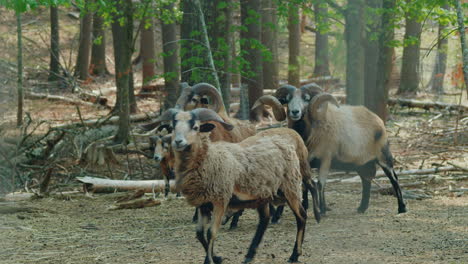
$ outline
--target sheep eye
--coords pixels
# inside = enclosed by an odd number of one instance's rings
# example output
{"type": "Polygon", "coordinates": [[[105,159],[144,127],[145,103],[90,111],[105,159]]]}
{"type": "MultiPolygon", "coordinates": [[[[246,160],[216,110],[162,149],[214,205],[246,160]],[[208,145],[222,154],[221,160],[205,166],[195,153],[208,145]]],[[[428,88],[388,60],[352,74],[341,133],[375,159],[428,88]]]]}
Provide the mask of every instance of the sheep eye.
{"type": "Polygon", "coordinates": [[[198,126],[194,126],[193,129],[193,130],[198,131],[199,127],[198,126]]]}
{"type": "Polygon", "coordinates": [[[197,100],[196,99],[192,99],[190,100],[194,103],[197,103],[197,100]]]}

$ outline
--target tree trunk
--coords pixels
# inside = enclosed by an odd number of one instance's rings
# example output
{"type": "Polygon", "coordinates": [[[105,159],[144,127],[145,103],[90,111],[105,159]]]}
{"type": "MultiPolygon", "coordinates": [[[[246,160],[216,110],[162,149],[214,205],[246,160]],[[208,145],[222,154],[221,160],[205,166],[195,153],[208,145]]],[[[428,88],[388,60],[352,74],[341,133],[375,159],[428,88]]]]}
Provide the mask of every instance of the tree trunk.
{"type": "Polygon", "coordinates": [[[390,10],[394,10],[396,4],[396,0],[382,0],[382,6],[384,11],[381,18],[381,28],[378,39],[378,50],[379,50],[376,74],[377,73],[375,89],[372,106],[368,106],[373,111],[385,122],[387,118],[387,104],[389,87],[393,66],[393,60],[394,48],[389,45],[394,38],[394,18],[390,10]]]}
{"type": "MultiPolygon", "coordinates": [[[[257,47],[256,43],[261,43],[260,0],[241,0],[241,23],[243,28],[248,30],[241,30],[241,53],[245,62],[242,68],[242,83],[247,85],[249,109],[251,108],[256,100],[263,95],[263,82],[262,57],[261,50],[257,47]]],[[[252,114],[250,117],[251,120],[255,120],[258,118],[252,114]]]]}
{"type": "MultiPolygon", "coordinates": [[[[448,38],[444,38],[443,35],[447,27],[447,25],[439,21],[438,28],[438,35],[437,52],[435,61],[434,68],[430,83],[432,91],[438,94],[444,94],[444,89],[443,85],[446,69],[448,48],[448,38]]],[[[447,4],[442,8],[449,9],[449,5],[447,4]]]]}
{"type": "Polygon", "coordinates": [[[456,0],[457,17],[457,21],[459,26],[458,30],[459,30],[461,45],[463,60],[463,71],[465,86],[466,91],[467,89],[467,98],[468,96],[468,47],[466,42],[465,31],[463,12],[460,0],[456,0]]]}
{"type": "Polygon", "coordinates": [[[315,35],[315,65],[313,74],[315,77],[320,76],[329,76],[330,74],[329,66],[328,45],[328,34],[323,30],[321,30],[322,26],[320,25],[327,26],[328,24],[328,9],[326,3],[315,3],[314,6],[314,11],[315,21],[317,28],[315,35]]]}
{"type": "Polygon", "coordinates": [[[115,75],[117,90],[117,96],[119,99],[119,104],[116,104],[115,108],[118,112],[119,118],[118,131],[114,140],[117,143],[127,142],[129,134],[129,125],[130,103],[129,97],[130,91],[130,83],[132,71],[131,70],[131,64],[132,42],[133,37],[132,4],[131,0],[126,0],[122,1],[116,1],[116,8],[122,12],[113,19],[112,29],[114,49],[115,69],[115,75]],[[122,26],[119,20],[124,20],[125,22],[122,26]]]}
{"type": "Polygon", "coordinates": [[[277,32],[278,28],[276,10],[276,2],[272,0],[262,0],[262,44],[270,51],[271,55],[271,59],[264,59],[263,64],[263,80],[264,88],[275,89],[279,87],[278,64],[277,32]]]}
{"type": "Polygon", "coordinates": [[[153,21],[151,17],[146,17],[142,19],[142,26],[140,40],[140,45],[142,65],[142,78],[143,82],[142,86],[142,90],[145,90],[145,86],[155,77],[155,56],[156,54],[155,49],[155,45],[154,28],[153,21]]]}
{"type": "Polygon", "coordinates": [[[60,64],[59,60],[60,56],[59,51],[59,29],[58,10],[58,6],[50,5],[50,15],[51,37],[51,42],[50,59],[49,72],[48,81],[55,81],[59,79],[60,73],[60,64]]]}
{"type": "Polygon", "coordinates": [[[366,0],[366,18],[368,23],[365,42],[365,84],[364,105],[372,111],[377,114],[382,106],[386,107],[385,102],[379,101],[378,98],[385,92],[377,89],[377,78],[379,67],[379,60],[380,48],[378,40],[373,37],[384,29],[381,28],[381,15],[377,14],[376,10],[380,10],[382,7],[382,0],[366,0]]]}
{"type": "Polygon", "coordinates": [[[349,0],[347,8],[345,12],[346,26],[345,30],[347,50],[346,75],[346,85],[347,103],[353,105],[363,105],[364,101],[365,73],[365,61],[364,42],[365,30],[364,7],[364,0],[349,0]]]}
{"type": "Polygon", "coordinates": [[[109,73],[107,69],[106,62],[106,40],[104,28],[104,18],[96,11],[93,16],[93,38],[91,56],[91,60],[90,71],[92,75],[99,76],[103,76],[109,73]]]}
{"type": "Polygon", "coordinates": [[[230,102],[230,92],[232,76],[231,72],[232,62],[231,47],[233,44],[233,34],[232,29],[233,17],[233,0],[216,0],[215,3],[216,8],[215,10],[214,21],[212,21],[213,32],[212,39],[212,46],[213,55],[218,71],[219,80],[222,93],[222,96],[226,111],[229,112],[230,102]]]}
{"type": "Polygon", "coordinates": [[[23,87],[23,67],[22,44],[22,21],[21,16],[22,16],[21,12],[17,11],[16,10],[17,26],[17,79],[17,94],[18,98],[17,109],[17,127],[21,126],[23,123],[23,104],[24,100],[23,87]]]}
{"type": "Polygon", "coordinates": [[[300,84],[300,67],[299,62],[300,48],[301,32],[299,16],[299,10],[298,5],[290,2],[288,8],[288,28],[289,34],[288,43],[289,49],[288,72],[288,83],[299,88],[300,84]]]}
{"type": "MultiPolygon", "coordinates": [[[[174,106],[177,100],[178,93],[179,87],[179,77],[178,54],[177,31],[177,26],[175,22],[166,24],[162,21],[162,43],[164,55],[163,58],[164,66],[165,91],[166,95],[164,101],[164,109],[170,108],[174,106]]],[[[164,7],[167,11],[173,10],[175,4],[171,3],[164,7]]]]}
{"type": "Polygon", "coordinates": [[[87,80],[89,77],[88,71],[89,67],[90,55],[91,40],[92,18],[92,14],[89,10],[89,0],[85,0],[85,4],[84,9],[82,12],[83,17],[81,18],[80,29],[80,38],[77,59],[75,69],[75,75],[81,80],[87,80]]]}
{"type": "Polygon", "coordinates": [[[422,27],[421,23],[416,20],[418,19],[413,17],[409,14],[406,14],[406,20],[404,41],[409,41],[407,40],[413,39],[410,44],[405,43],[405,46],[403,52],[401,72],[401,80],[400,85],[398,90],[398,94],[416,94],[419,84],[420,78],[419,74],[420,56],[420,39],[422,27]]]}

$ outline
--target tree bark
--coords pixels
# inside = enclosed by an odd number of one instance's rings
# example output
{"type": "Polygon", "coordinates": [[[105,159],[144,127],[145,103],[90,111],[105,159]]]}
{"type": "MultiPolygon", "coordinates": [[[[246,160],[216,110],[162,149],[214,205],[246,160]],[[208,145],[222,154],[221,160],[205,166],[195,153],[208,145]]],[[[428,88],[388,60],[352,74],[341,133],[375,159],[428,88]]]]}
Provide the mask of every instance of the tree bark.
{"type": "Polygon", "coordinates": [[[264,89],[274,89],[278,88],[279,84],[279,80],[278,59],[277,35],[278,27],[276,11],[276,2],[272,0],[263,0],[262,3],[262,44],[270,51],[271,55],[271,59],[268,60],[264,59],[263,64],[263,77],[264,89]]]}
{"type": "Polygon", "coordinates": [[[384,121],[385,115],[385,109],[380,108],[386,108],[386,103],[383,99],[382,101],[384,90],[378,89],[377,82],[379,67],[379,60],[381,49],[378,39],[375,39],[375,36],[383,33],[383,28],[381,27],[382,17],[381,15],[377,14],[376,10],[380,10],[382,7],[382,0],[367,0],[366,13],[366,19],[368,23],[365,42],[365,96],[364,105],[372,111],[380,116],[384,121]]]}
{"type": "Polygon", "coordinates": [[[92,13],[89,12],[89,8],[90,0],[85,0],[85,4],[84,9],[82,12],[83,17],[81,18],[80,29],[80,38],[77,59],[75,69],[75,75],[81,80],[86,80],[90,77],[88,71],[89,67],[91,42],[92,17],[92,13]]]}
{"type": "Polygon", "coordinates": [[[315,57],[314,76],[330,76],[329,64],[328,47],[328,33],[327,33],[320,29],[322,27],[319,25],[328,25],[328,9],[326,3],[314,3],[314,11],[315,21],[317,28],[315,35],[315,57]]]}
{"type": "Polygon", "coordinates": [[[115,143],[125,143],[128,141],[129,131],[129,126],[130,102],[129,98],[130,90],[130,81],[134,78],[130,78],[132,74],[131,65],[132,41],[133,37],[132,4],[131,0],[116,1],[116,9],[122,11],[113,20],[112,29],[114,49],[115,71],[115,75],[117,90],[117,96],[119,99],[119,104],[116,103],[115,110],[117,110],[119,116],[118,131],[114,139],[115,143]],[[120,22],[122,18],[125,22],[122,26],[120,22]]]}
{"type": "MultiPolygon", "coordinates": [[[[163,48],[164,56],[163,56],[164,68],[165,90],[166,96],[164,100],[164,108],[167,109],[174,106],[177,100],[178,96],[177,96],[179,88],[179,75],[178,54],[177,31],[177,26],[174,22],[166,24],[162,20],[162,44],[163,48]]],[[[173,10],[175,4],[171,3],[164,7],[165,9],[169,10],[173,10]]]]}
{"type": "Polygon", "coordinates": [[[17,105],[17,126],[20,127],[23,123],[23,104],[24,100],[23,87],[23,67],[22,44],[22,15],[20,11],[16,11],[17,25],[17,81],[17,94],[18,98],[17,105]]]}
{"type": "MultiPolygon", "coordinates": [[[[242,68],[242,83],[247,85],[249,109],[251,108],[256,100],[263,95],[263,80],[262,59],[261,50],[256,47],[256,43],[261,43],[261,29],[260,6],[261,8],[260,0],[241,0],[241,26],[247,30],[241,30],[241,53],[245,62],[242,68]]],[[[250,119],[255,121],[258,117],[251,113],[250,119]]]]}
{"type": "Polygon", "coordinates": [[[398,90],[398,94],[416,94],[419,84],[420,78],[419,74],[420,56],[420,39],[422,28],[422,24],[416,20],[418,19],[406,13],[406,18],[405,33],[404,40],[407,41],[413,39],[412,43],[408,44],[406,42],[403,52],[402,64],[401,71],[401,80],[400,85],[398,90]]]}
{"type": "Polygon", "coordinates": [[[155,56],[156,54],[155,49],[155,45],[154,28],[153,21],[151,17],[146,17],[142,19],[142,26],[140,40],[140,45],[142,65],[142,78],[143,82],[142,86],[142,90],[145,90],[145,86],[155,77],[155,56]]]}
{"type": "Polygon", "coordinates": [[[467,89],[467,98],[468,96],[468,47],[466,42],[465,29],[464,23],[463,12],[460,0],[456,0],[457,17],[457,21],[459,26],[458,28],[460,36],[461,45],[463,60],[463,71],[465,86],[466,91],[467,89]]]}
{"type": "Polygon", "coordinates": [[[59,60],[60,56],[59,51],[59,29],[58,10],[58,6],[50,5],[50,16],[51,38],[51,44],[50,57],[49,72],[48,81],[55,81],[59,79],[60,73],[60,64],[59,60]]]}
{"type": "MultiPolygon", "coordinates": [[[[443,34],[447,27],[447,26],[439,21],[438,28],[438,35],[437,52],[433,71],[430,83],[432,91],[438,94],[444,94],[444,88],[443,86],[446,69],[447,60],[448,46],[448,38],[443,38],[443,34]]],[[[446,3],[443,8],[445,9],[449,9],[449,7],[446,3]]]]}
{"type": "Polygon", "coordinates": [[[373,96],[374,103],[372,103],[371,110],[373,111],[385,122],[387,118],[387,104],[389,87],[393,66],[393,60],[394,48],[389,45],[394,38],[394,18],[391,12],[395,8],[396,2],[395,0],[382,0],[382,6],[384,11],[381,17],[381,29],[378,38],[378,50],[379,50],[376,74],[377,73],[374,98],[373,96]]]}
{"type": "Polygon", "coordinates": [[[299,88],[300,84],[300,67],[299,63],[300,47],[301,32],[299,16],[299,10],[298,5],[290,2],[288,8],[288,29],[289,33],[288,44],[289,48],[288,71],[288,83],[299,88]]]}
{"type": "Polygon", "coordinates": [[[95,12],[93,16],[93,40],[92,45],[91,58],[90,73],[95,76],[103,76],[109,73],[106,64],[106,40],[104,28],[104,19],[100,13],[95,12]]]}
{"type": "Polygon", "coordinates": [[[347,49],[346,76],[346,85],[347,103],[353,105],[363,105],[364,101],[365,73],[364,75],[365,67],[365,61],[364,42],[365,30],[364,7],[365,2],[362,0],[349,0],[345,14],[346,24],[345,33],[347,49]]]}

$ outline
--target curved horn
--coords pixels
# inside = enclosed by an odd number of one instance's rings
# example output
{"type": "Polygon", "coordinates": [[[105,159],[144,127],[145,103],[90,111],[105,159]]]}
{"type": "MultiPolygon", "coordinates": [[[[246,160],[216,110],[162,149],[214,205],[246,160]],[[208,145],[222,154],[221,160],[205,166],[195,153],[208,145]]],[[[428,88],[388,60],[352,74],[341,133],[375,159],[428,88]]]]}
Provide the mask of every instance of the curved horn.
{"type": "Polygon", "coordinates": [[[275,97],[279,99],[279,100],[282,104],[286,104],[287,103],[286,98],[288,94],[292,94],[297,88],[294,86],[286,84],[277,89],[276,94],[275,92],[275,97]]]}
{"type": "Polygon", "coordinates": [[[225,122],[216,112],[210,109],[204,108],[198,108],[191,111],[199,121],[214,121],[218,122],[223,125],[224,128],[230,131],[234,128],[234,126],[225,122]]]}
{"type": "Polygon", "coordinates": [[[276,120],[281,121],[285,120],[286,118],[286,113],[281,103],[276,97],[269,95],[264,95],[256,100],[256,101],[251,109],[252,111],[256,111],[259,110],[258,108],[264,105],[268,105],[272,107],[274,115],[276,120]]]}
{"type": "Polygon", "coordinates": [[[324,111],[322,111],[322,114],[318,112],[318,110],[323,103],[328,102],[329,102],[339,107],[339,104],[335,97],[330,94],[326,93],[321,93],[323,94],[320,94],[315,97],[314,98],[309,105],[308,111],[309,117],[313,120],[318,120],[322,118],[324,113],[326,112],[327,106],[324,107],[324,111]]]}
{"type": "Polygon", "coordinates": [[[221,95],[217,89],[212,85],[207,83],[201,83],[194,85],[192,88],[193,93],[201,96],[206,95],[210,96],[212,99],[214,106],[214,111],[218,113],[222,113],[227,115],[223,102],[221,95]]]}
{"type": "Polygon", "coordinates": [[[164,112],[156,119],[149,123],[138,126],[143,130],[146,131],[150,131],[156,128],[161,122],[168,121],[172,120],[173,116],[180,111],[179,110],[179,109],[174,108],[170,108],[164,112]]]}
{"type": "Polygon", "coordinates": [[[190,99],[192,94],[192,87],[188,86],[184,88],[183,88],[179,97],[177,100],[174,108],[183,110],[190,99]]]}
{"type": "Polygon", "coordinates": [[[299,88],[302,90],[306,90],[310,92],[312,97],[316,96],[316,95],[324,92],[324,91],[320,86],[315,83],[312,83],[304,85],[303,86],[299,88]]]}

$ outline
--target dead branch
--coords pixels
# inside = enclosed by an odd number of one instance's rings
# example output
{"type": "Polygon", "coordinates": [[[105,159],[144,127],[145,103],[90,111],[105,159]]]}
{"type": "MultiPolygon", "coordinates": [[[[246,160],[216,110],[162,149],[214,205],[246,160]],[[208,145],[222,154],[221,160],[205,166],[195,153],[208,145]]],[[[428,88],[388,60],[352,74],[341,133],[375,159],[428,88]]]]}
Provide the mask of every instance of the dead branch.
{"type": "MultiPolygon", "coordinates": [[[[165,184],[164,180],[115,180],[99,178],[91,177],[85,176],[87,177],[79,177],[75,178],[80,182],[83,183],[86,190],[94,192],[107,191],[105,190],[112,191],[116,190],[119,191],[137,190],[141,189],[146,193],[158,192],[162,192],[164,190],[165,184]]],[[[171,192],[175,192],[175,181],[171,180],[170,185],[171,192]]]]}
{"type": "MultiPolygon", "coordinates": [[[[115,124],[118,122],[119,118],[118,116],[113,116],[104,121],[102,118],[96,119],[85,120],[82,122],[80,121],[67,124],[63,124],[55,126],[52,128],[59,129],[66,129],[74,127],[79,127],[84,125],[87,126],[91,126],[99,124],[101,125],[106,124],[115,124]]],[[[142,113],[138,114],[130,115],[130,122],[139,122],[149,120],[158,116],[159,116],[159,113],[155,112],[151,113],[142,113]]]]}
{"type": "Polygon", "coordinates": [[[120,203],[129,201],[137,199],[142,197],[145,193],[143,190],[136,190],[136,191],[125,195],[125,196],[118,198],[116,202],[120,203]]]}
{"type": "Polygon", "coordinates": [[[433,109],[437,109],[441,110],[446,109],[446,110],[455,111],[468,112],[468,106],[455,104],[450,104],[439,102],[432,102],[422,101],[410,99],[399,99],[389,98],[388,103],[388,105],[392,106],[397,105],[404,107],[415,108],[419,108],[427,110],[433,109]]]}
{"type": "MultiPolygon", "coordinates": [[[[89,102],[77,99],[55,95],[44,94],[40,93],[26,92],[25,94],[25,98],[33,100],[38,99],[45,99],[51,101],[58,101],[68,103],[74,105],[96,106],[96,104],[89,102]]],[[[105,106],[107,108],[111,108],[105,104],[101,106],[105,106]]],[[[102,102],[102,99],[101,101],[97,100],[97,102],[102,102]]],[[[107,103],[107,98],[106,101],[107,103]]]]}
{"type": "Polygon", "coordinates": [[[138,200],[125,203],[118,204],[110,208],[109,210],[129,209],[136,209],[140,208],[151,207],[156,206],[161,204],[161,201],[153,199],[154,198],[150,198],[146,199],[140,199],[138,200]]]}

